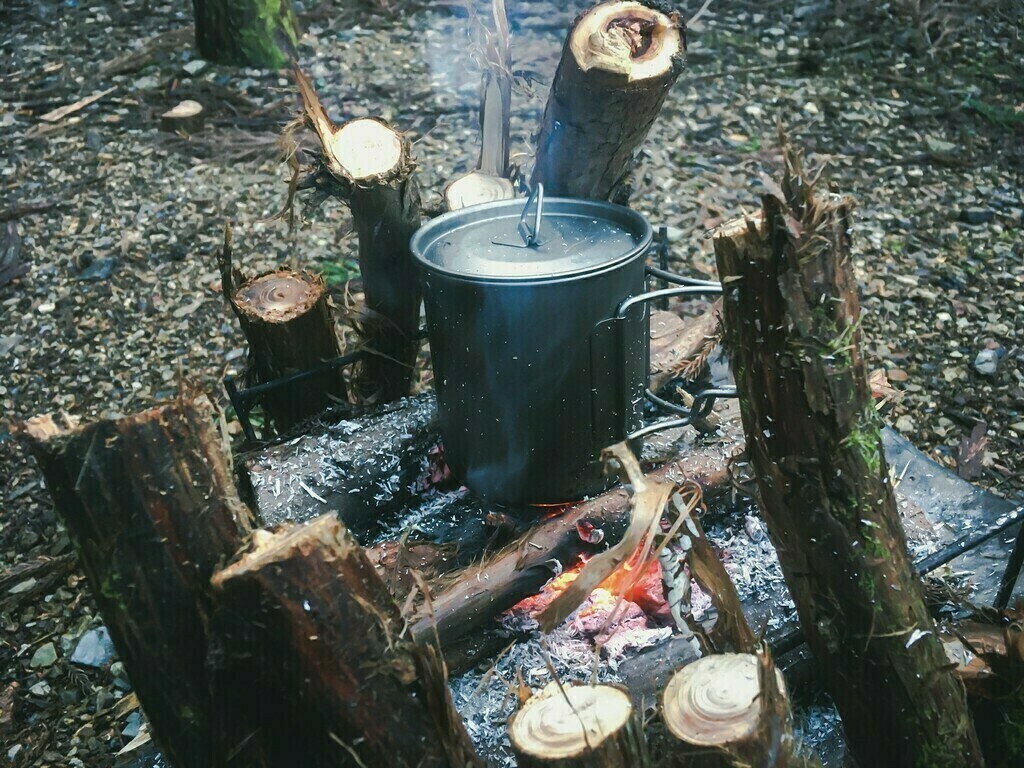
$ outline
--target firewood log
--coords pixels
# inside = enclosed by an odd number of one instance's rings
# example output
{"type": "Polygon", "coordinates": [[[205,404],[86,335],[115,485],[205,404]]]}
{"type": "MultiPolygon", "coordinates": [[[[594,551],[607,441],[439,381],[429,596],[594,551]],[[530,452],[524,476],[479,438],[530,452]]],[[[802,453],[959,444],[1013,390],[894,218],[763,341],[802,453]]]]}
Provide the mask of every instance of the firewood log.
{"type": "Polygon", "coordinates": [[[166,757],[175,766],[222,767],[235,744],[234,735],[211,729],[214,712],[222,706],[211,698],[207,660],[211,646],[208,623],[213,610],[207,587],[211,574],[233,556],[251,526],[251,515],[235,494],[225,445],[214,426],[214,410],[207,400],[185,397],[127,418],[101,421],[79,428],[63,425],[48,416],[37,417],[20,426],[19,433],[39,463],[56,508],[69,530],[98,607],[166,757]]]}
{"type": "Polygon", "coordinates": [[[646,3],[627,0],[601,3],[577,17],[568,34],[550,92],[541,125],[531,186],[542,182],[548,195],[608,199],[614,194],[632,167],[634,156],[649,131],[670,88],[682,70],[684,50],[683,22],[677,13],[662,13],[655,2],[646,3]]]}
{"type": "Polygon", "coordinates": [[[796,764],[793,760],[792,717],[782,675],[763,651],[759,655],[750,654],[725,654],[706,656],[678,670],[669,681],[662,694],[661,715],[666,728],[680,743],[666,761],[667,765],[691,768],[728,768],[732,766],[759,766],[765,768],[787,768],[796,764]]]}
{"type": "Polygon", "coordinates": [[[724,287],[724,329],[740,399],[749,457],[757,479],[761,509],[808,642],[841,717],[852,753],[861,766],[930,765],[941,756],[956,756],[956,765],[979,766],[982,759],[962,687],[952,674],[923,598],[921,583],[911,561],[888,474],[880,430],[861,350],[860,319],[851,252],[852,200],[817,193],[797,154],[784,144],[785,170],[783,181],[762,198],[762,224],[745,219],[720,231],[713,242],[724,287]]]}
{"type": "MultiPolygon", "coordinates": [[[[250,386],[305,371],[341,354],[332,314],[332,304],[323,279],[308,273],[281,270],[242,280],[241,274],[232,264],[232,234],[229,226],[225,232],[225,243],[219,258],[223,293],[249,344],[249,355],[245,382],[250,386]]],[[[262,402],[275,429],[279,434],[287,431],[298,423],[315,415],[333,402],[346,399],[346,387],[341,370],[334,369],[265,395],[262,402]]]]}
{"type": "Polygon", "coordinates": [[[386,402],[408,394],[419,347],[418,337],[421,297],[420,281],[408,242],[420,224],[420,196],[413,173],[415,166],[410,139],[379,118],[361,118],[336,126],[328,117],[307,77],[296,67],[295,74],[304,105],[306,124],[315,131],[322,147],[317,168],[303,185],[316,187],[319,198],[334,196],[349,205],[359,241],[359,262],[366,309],[358,321],[369,356],[361,365],[357,383],[359,396],[366,402],[386,402]]]}
{"type": "Polygon", "coordinates": [[[274,768],[297,762],[312,768],[342,765],[446,767],[481,766],[448,690],[443,662],[433,648],[420,648],[404,634],[398,608],[362,550],[333,514],[305,524],[282,526],[276,533],[255,536],[251,550],[212,578],[220,606],[215,623],[224,645],[217,676],[218,687],[241,687],[245,703],[218,714],[228,732],[251,732],[249,743],[239,745],[238,764],[274,768]]]}
{"type": "Polygon", "coordinates": [[[564,685],[554,682],[527,700],[509,722],[508,735],[520,768],[643,768],[649,764],[643,729],[639,715],[625,690],[615,685],[564,685]]]}

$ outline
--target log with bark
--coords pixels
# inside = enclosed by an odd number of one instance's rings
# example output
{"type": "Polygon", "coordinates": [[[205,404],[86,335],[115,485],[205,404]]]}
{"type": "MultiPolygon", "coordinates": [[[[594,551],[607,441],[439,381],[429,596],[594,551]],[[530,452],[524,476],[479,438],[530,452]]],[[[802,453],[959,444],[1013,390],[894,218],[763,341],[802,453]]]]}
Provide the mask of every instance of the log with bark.
{"type": "Polygon", "coordinates": [[[850,249],[851,200],[818,194],[794,151],[786,146],[784,182],[763,198],[761,226],[745,219],[721,230],[714,241],[719,273],[725,286],[724,328],[739,393],[749,458],[757,477],[761,508],[810,647],[841,715],[852,752],[862,766],[981,765],[981,757],[962,687],[951,673],[923,599],[921,583],[909,557],[884,456],[880,429],[860,348],[859,313],[850,249]]]}
{"type": "Polygon", "coordinates": [[[293,764],[299,755],[304,767],[347,765],[445,767],[481,766],[448,690],[444,662],[432,647],[421,648],[406,636],[397,606],[362,550],[334,515],[325,515],[308,524],[283,526],[277,533],[254,536],[251,550],[212,578],[221,605],[215,623],[224,644],[217,675],[218,686],[239,687],[242,705],[219,712],[221,726],[230,732],[249,732],[249,742],[239,745],[238,764],[270,768],[293,764]]]}
{"type": "Polygon", "coordinates": [[[649,131],[671,87],[682,70],[685,45],[682,21],[677,12],[663,13],[656,2],[643,3],[628,0],[601,3],[577,17],[568,34],[548,98],[537,143],[536,159],[530,185],[542,183],[548,195],[608,199],[617,193],[633,165],[635,155],[649,131]]]}
{"type": "Polygon", "coordinates": [[[296,53],[298,26],[291,0],[192,0],[195,17],[196,45],[203,59],[222,64],[275,69],[284,67],[296,53]]]}
{"type": "Polygon", "coordinates": [[[762,649],[756,654],[725,654],[706,656],[687,665],[674,674],[664,689],[661,702],[661,716],[666,728],[679,742],[666,764],[698,768],[728,768],[732,766],[759,766],[765,768],[788,768],[797,764],[793,754],[792,716],[782,674],[775,667],[766,651],[762,649]]]}
{"type": "Polygon", "coordinates": [[[234,746],[233,735],[210,729],[215,710],[206,663],[211,646],[209,631],[211,604],[207,587],[211,574],[233,556],[251,526],[250,513],[235,495],[225,443],[214,425],[214,410],[207,400],[186,396],[137,415],[76,428],[45,415],[22,424],[18,431],[38,462],[55,505],[74,542],[97,604],[161,747],[173,766],[221,766],[234,746]]]}
{"type": "Polygon", "coordinates": [[[313,170],[298,186],[314,188],[313,206],[332,196],[344,201],[351,211],[359,243],[359,264],[365,304],[356,321],[368,355],[357,378],[357,393],[364,402],[382,402],[396,399],[408,393],[418,352],[421,291],[419,276],[408,243],[420,224],[420,196],[413,173],[415,166],[409,139],[379,118],[361,118],[336,126],[324,110],[308,78],[296,67],[295,74],[304,105],[303,122],[317,134],[321,149],[313,170]]]}
{"type": "MultiPolygon", "coordinates": [[[[219,258],[223,295],[237,318],[249,345],[246,381],[249,386],[264,383],[285,376],[306,371],[341,354],[332,314],[333,305],[322,278],[302,271],[279,270],[244,280],[232,263],[232,228],[226,227],[224,246],[219,258]]],[[[341,369],[331,369],[263,396],[262,403],[277,434],[285,433],[297,424],[319,413],[332,403],[346,401],[346,386],[341,369]]]]}
{"type": "Polygon", "coordinates": [[[575,685],[552,682],[546,688],[529,698],[509,721],[508,735],[520,768],[644,768],[649,764],[642,722],[625,689],[612,685],[575,685]]]}

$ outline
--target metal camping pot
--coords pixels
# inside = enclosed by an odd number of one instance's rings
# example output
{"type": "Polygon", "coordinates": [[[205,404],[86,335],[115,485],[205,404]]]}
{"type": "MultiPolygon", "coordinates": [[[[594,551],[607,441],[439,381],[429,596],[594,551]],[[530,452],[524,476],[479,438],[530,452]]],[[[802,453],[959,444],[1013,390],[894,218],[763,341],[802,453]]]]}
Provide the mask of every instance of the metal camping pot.
{"type": "MultiPolygon", "coordinates": [[[[652,228],[645,218],[631,209],[601,201],[544,197],[540,184],[525,204],[519,199],[474,206],[439,216],[417,231],[410,245],[422,268],[427,327],[445,458],[453,473],[474,492],[495,503],[513,505],[569,502],[609,486],[599,458],[602,448],[630,437],[638,439],[652,428],[640,429],[649,359],[648,301],[668,294],[721,292],[720,286],[679,288],[646,293],[645,256],[652,242],[652,228]]],[[[689,423],[687,412],[670,424],[689,423]]]]}

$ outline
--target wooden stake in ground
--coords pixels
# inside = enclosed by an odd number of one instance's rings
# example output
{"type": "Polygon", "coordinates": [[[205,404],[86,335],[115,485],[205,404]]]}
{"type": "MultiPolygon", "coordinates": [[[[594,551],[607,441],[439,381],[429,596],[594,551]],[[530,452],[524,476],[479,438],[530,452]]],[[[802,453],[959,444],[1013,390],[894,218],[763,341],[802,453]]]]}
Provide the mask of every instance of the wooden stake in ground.
{"type": "Polygon", "coordinates": [[[419,346],[418,338],[421,296],[419,275],[409,247],[409,240],[420,224],[420,196],[413,174],[415,165],[408,138],[379,118],[361,118],[337,127],[326,114],[308,78],[297,68],[295,74],[304,103],[304,123],[315,131],[322,145],[319,161],[300,187],[315,187],[314,205],[332,195],[346,202],[351,210],[359,242],[359,262],[366,307],[358,321],[370,357],[361,367],[357,392],[364,401],[379,402],[394,400],[408,393],[419,346]]]}
{"type": "Polygon", "coordinates": [[[286,66],[289,59],[295,55],[298,27],[291,0],[193,0],[197,48],[204,59],[223,64],[277,69],[286,66]]]}
{"type": "Polygon", "coordinates": [[[298,755],[302,765],[312,768],[343,765],[437,768],[481,766],[450,696],[443,662],[432,648],[420,648],[405,635],[398,608],[362,550],[334,515],[326,515],[306,525],[281,527],[276,533],[255,536],[252,550],[213,578],[222,606],[217,618],[225,653],[219,679],[224,684],[249,691],[248,704],[221,713],[229,731],[252,729],[251,745],[240,745],[239,764],[268,768],[294,764],[298,755]]]}
{"type": "Polygon", "coordinates": [[[230,735],[213,732],[210,725],[214,712],[206,663],[210,646],[207,621],[210,614],[207,585],[211,574],[234,554],[251,525],[249,512],[236,496],[224,443],[214,426],[214,411],[207,400],[186,397],[121,420],[105,420],[80,428],[68,427],[47,416],[30,419],[18,431],[39,463],[56,508],[68,529],[104,620],[161,747],[172,766],[220,767],[233,746],[230,735]]]}
{"type": "Polygon", "coordinates": [[[793,763],[792,718],[782,676],[762,650],[759,654],[725,654],[706,656],[682,668],[671,677],[662,694],[662,719],[667,729],[681,744],[666,764],[700,768],[726,768],[730,766],[758,766],[762,768],[789,768],[793,763]]]}
{"type": "Polygon", "coordinates": [[[182,133],[188,135],[201,131],[204,123],[204,109],[199,102],[192,100],[184,100],[160,116],[160,130],[173,133],[182,133]]]}
{"type": "Polygon", "coordinates": [[[450,212],[472,205],[514,198],[514,187],[510,179],[510,127],[512,80],[512,65],[509,30],[504,0],[492,0],[492,11],[494,30],[483,28],[486,64],[482,78],[480,114],[481,150],[477,168],[449,183],[444,192],[445,205],[450,212]]]}
{"type": "Polygon", "coordinates": [[[634,156],[650,129],[669,90],[682,70],[684,50],[683,22],[677,13],[664,14],[655,2],[612,1],[595,6],[575,20],[567,38],[548,98],[537,145],[536,159],[531,185],[542,183],[548,195],[608,199],[617,191],[633,165],[634,156]]]}
{"type": "Polygon", "coordinates": [[[508,736],[521,768],[642,768],[649,765],[642,724],[626,690],[610,685],[564,685],[554,682],[530,698],[509,721],[508,736]]]}
{"type": "MultiPolygon", "coordinates": [[[[219,261],[223,293],[238,320],[249,345],[249,357],[246,378],[250,386],[308,370],[340,355],[340,349],[332,315],[332,303],[322,278],[303,272],[280,270],[243,281],[231,261],[232,241],[230,226],[225,233],[225,244],[219,261]]],[[[320,412],[333,402],[346,400],[346,386],[340,370],[334,369],[265,395],[262,402],[277,432],[282,434],[298,423],[320,412]]]]}
{"type": "Polygon", "coordinates": [[[922,765],[979,766],[982,760],[961,685],[954,679],[923,599],[921,584],[908,555],[883,452],[880,430],[860,349],[859,310],[850,249],[852,201],[816,193],[796,154],[787,146],[784,182],[763,198],[762,226],[743,220],[721,230],[713,242],[724,287],[724,328],[740,400],[749,458],[757,478],[762,511],[809,644],[840,713],[851,750],[859,764],[873,767],[922,765]]]}

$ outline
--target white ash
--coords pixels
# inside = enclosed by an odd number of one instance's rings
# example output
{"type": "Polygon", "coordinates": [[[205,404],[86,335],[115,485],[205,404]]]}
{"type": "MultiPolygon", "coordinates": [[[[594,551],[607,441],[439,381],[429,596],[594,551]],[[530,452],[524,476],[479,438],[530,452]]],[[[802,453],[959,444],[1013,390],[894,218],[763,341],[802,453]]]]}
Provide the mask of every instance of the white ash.
{"type": "Polygon", "coordinates": [[[706,536],[721,553],[725,569],[735,585],[741,602],[761,597],[783,582],[781,567],[775,550],[760,519],[754,516],[752,509],[748,509],[744,515],[738,519],[732,516],[707,522],[706,536]]]}

